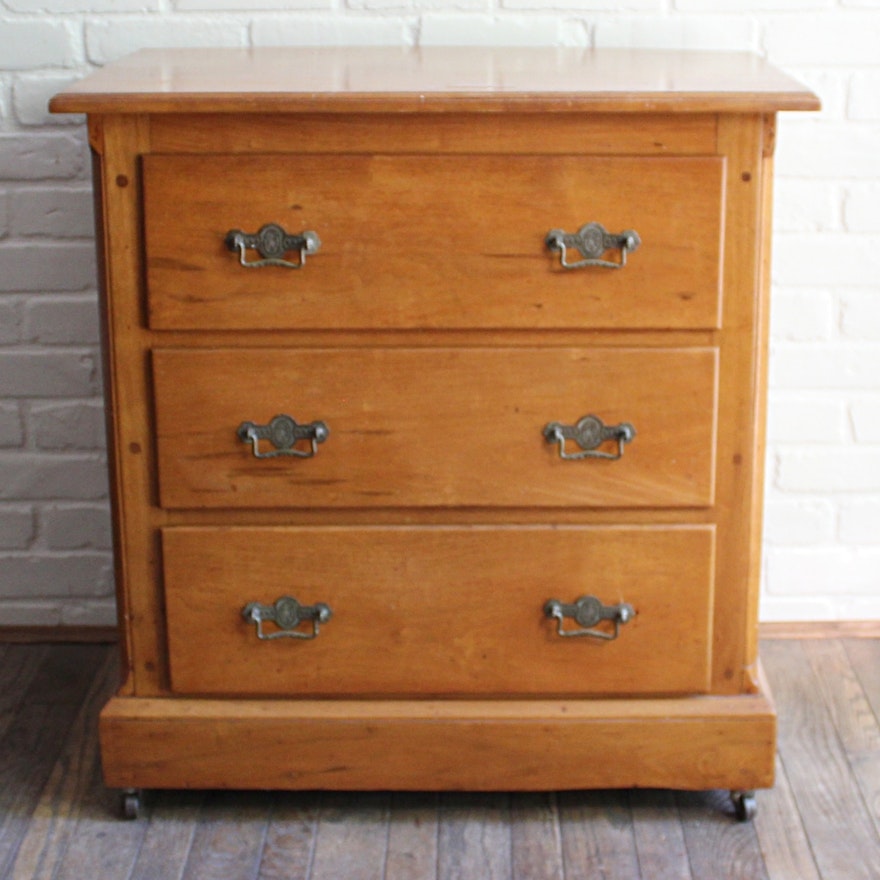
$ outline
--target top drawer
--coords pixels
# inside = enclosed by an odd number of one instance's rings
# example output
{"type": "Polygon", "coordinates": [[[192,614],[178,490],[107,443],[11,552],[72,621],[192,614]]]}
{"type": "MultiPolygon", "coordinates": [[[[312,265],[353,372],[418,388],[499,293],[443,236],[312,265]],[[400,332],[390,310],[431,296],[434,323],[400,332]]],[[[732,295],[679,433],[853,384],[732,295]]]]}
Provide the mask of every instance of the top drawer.
{"type": "MultiPolygon", "coordinates": [[[[158,329],[607,328],[658,329],[716,328],[719,318],[724,160],[718,157],[622,158],[572,156],[297,155],[229,156],[148,155],[144,159],[146,258],[150,326],[158,329]],[[641,241],[621,268],[591,266],[567,270],[545,240],[552,229],[573,233],[594,222],[614,235],[634,229],[641,241]],[[293,236],[312,229],[320,239],[320,249],[298,270],[272,265],[257,268],[241,266],[241,254],[226,247],[227,234],[235,229],[252,235],[268,224],[276,224],[293,236]]],[[[606,263],[620,263],[621,251],[610,247],[601,257],[606,263]]],[[[567,250],[567,263],[583,260],[576,249],[567,250]]],[[[245,260],[260,261],[258,251],[247,248],[245,260]]],[[[296,264],[298,250],[286,256],[296,264]]]]}

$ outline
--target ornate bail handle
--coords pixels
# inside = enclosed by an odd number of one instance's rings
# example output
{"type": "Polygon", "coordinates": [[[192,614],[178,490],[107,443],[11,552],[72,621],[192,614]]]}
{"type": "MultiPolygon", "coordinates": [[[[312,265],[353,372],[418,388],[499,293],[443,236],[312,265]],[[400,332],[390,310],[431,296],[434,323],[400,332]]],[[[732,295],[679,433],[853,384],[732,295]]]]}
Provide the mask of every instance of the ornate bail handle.
{"type": "Polygon", "coordinates": [[[332,610],[328,605],[319,602],[312,606],[304,606],[292,596],[282,596],[272,605],[266,605],[256,602],[249,602],[242,610],[242,616],[247,622],[256,624],[257,637],[261,640],[272,640],[280,638],[315,639],[320,631],[320,624],[325,623],[332,618],[332,610]],[[263,632],[262,621],[269,621],[276,624],[278,631],[270,633],[263,632]],[[309,632],[297,631],[297,627],[304,621],[310,621],[313,629],[309,632]]]}
{"type": "Polygon", "coordinates": [[[281,414],[276,416],[266,425],[258,425],[249,421],[244,422],[237,428],[237,436],[242,442],[251,443],[254,457],[263,459],[286,455],[303,458],[316,456],[318,444],[325,442],[329,436],[329,427],[321,420],[302,425],[288,415],[281,414]],[[261,453],[259,446],[260,440],[267,440],[276,449],[261,453]],[[303,440],[310,440],[310,450],[296,449],[294,444],[303,440]]]}
{"type": "Polygon", "coordinates": [[[622,457],[625,445],[632,442],[636,434],[635,427],[627,422],[612,426],[606,426],[597,416],[589,415],[582,418],[574,425],[565,425],[554,421],[545,426],[543,434],[548,443],[558,443],[560,458],[567,460],[578,460],[586,458],[597,458],[615,461],[622,457]],[[617,442],[617,451],[613,453],[598,450],[599,445],[611,441],[617,442]],[[582,451],[573,453],[566,451],[566,440],[574,441],[582,451]]]}
{"type": "Polygon", "coordinates": [[[248,234],[238,230],[231,230],[226,234],[225,243],[229,250],[240,254],[240,264],[246,268],[258,268],[270,266],[298,269],[305,265],[306,256],[316,254],[322,245],[320,239],[315,231],[307,230],[299,234],[288,234],[279,224],[269,223],[260,228],[256,234],[248,234]],[[248,262],[245,251],[249,248],[256,249],[262,259],[248,262]],[[299,262],[292,262],[283,258],[288,251],[299,251],[299,262]]]}
{"type": "Polygon", "coordinates": [[[589,637],[612,641],[618,637],[620,625],[629,622],[636,614],[632,605],[624,602],[607,606],[594,596],[583,596],[570,605],[555,599],[549,600],[544,607],[545,617],[557,620],[557,635],[564,637],[589,637]],[[563,629],[563,621],[566,617],[572,619],[582,628],[567,630],[563,629]],[[611,621],[613,625],[613,632],[594,628],[603,621],[611,621]]]}
{"type": "Polygon", "coordinates": [[[575,269],[592,266],[613,269],[623,268],[626,264],[627,254],[636,250],[642,241],[634,230],[627,230],[619,234],[609,233],[600,223],[592,222],[583,226],[575,233],[567,233],[560,229],[551,230],[544,240],[549,249],[559,252],[561,266],[566,269],[575,269]],[[614,249],[620,250],[620,262],[602,259],[605,252],[614,249]],[[583,258],[575,262],[568,262],[566,253],[570,249],[575,249],[583,258]]]}

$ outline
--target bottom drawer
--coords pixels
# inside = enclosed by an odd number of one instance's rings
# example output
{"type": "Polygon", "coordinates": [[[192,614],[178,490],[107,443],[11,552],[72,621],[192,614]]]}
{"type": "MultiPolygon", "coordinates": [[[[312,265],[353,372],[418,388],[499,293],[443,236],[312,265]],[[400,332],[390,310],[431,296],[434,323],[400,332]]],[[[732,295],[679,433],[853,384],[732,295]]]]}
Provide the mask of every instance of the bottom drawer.
{"type": "Polygon", "coordinates": [[[708,690],[714,545],[714,526],[442,527],[170,527],[162,531],[171,686],[176,693],[277,696],[309,695],[492,696],[696,693],[708,690]],[[597,597],[612,617],[625,602],[635,614],[624,623],[571,618],[581,596],[597,597]],[[562,621],[548,616],[548,601],[562,602],[562,621]],[[323,604],[332,612],[324,622],[310,618],[323,604]],[[558,627],[564,632],[587,629],[604,635],[561,636],[558,627]],[[297,616],[293,604],[275,601],[292,596],[304,607],[297,616]]]}

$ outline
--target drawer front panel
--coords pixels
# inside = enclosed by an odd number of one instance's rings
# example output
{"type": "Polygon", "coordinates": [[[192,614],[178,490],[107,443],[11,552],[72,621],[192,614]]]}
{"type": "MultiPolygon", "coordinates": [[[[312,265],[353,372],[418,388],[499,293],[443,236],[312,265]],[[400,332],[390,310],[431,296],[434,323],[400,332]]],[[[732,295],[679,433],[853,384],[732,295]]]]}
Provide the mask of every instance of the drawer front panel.
{"type": "MultiPolygon", "coordinates": [[[[707,690],[714,546],[713,526],[687,527],[231,527],[175,527],[162,530],[171,684],[176,693],[244,695],[561,695],[691,693],[707,690]],[[549,599],[570,603],[587,594],[610,606],[627,602],[635,613],[612,640],[585,636],[563,637],[544,609],[549,599]],[[256,625],[241,613],[251,601],[270,606],[286,595],[309,607],[324,603],[333,612],[314,638],[258,638],[256,625]]],[[[313,635],[310,621],[286,631],[263,619],[262,635],[290,632],[313,635]]],[[[606,621],[594,627],[611,636],[614,625],[606,621]]],[[[565,631],[579,628],[573,620],[564,620],[565,631]]]]}
{"type": "Polygon", "coordinates": [[[619,349],[539,348],[389,349],[159,349],[153,355],[157,411],[160,499],[167,508],[316,507],[706,507],[713,499],[717,356],[716,349],[619,349]],[[575,439],[566,439],[564,447],[544,433],[549,423],[560,423],[568,434],[584,416],[597,416],[611,433],[628,423],[635,429],[630,443],[611,437],[594,450],[610,457],[565,460],[560,456],[586,453],[575,439]],[[302,456],[256,457],[284,450],[267,439],[247,439],[241,426],[250,423],[264,433],[277,415],[289,416],[301,426],[324,423],[330,434],[322,444],[305,438],[292,445],[302,456]]]}
{"type": "MultiPolygon", "coordinates": [[[[144,158],[146,261],[151,326],[161,329],[468,328],[711,328],[718,327],[724,162],[717,157],[615,158],[572,156],[322,156],[318,155],[216,156],[151,155],[144,158]],[[614,234],[634,229],[641,241],[624,268],[565,269],[544,240],[552,229],[573,233],[595,221],[614,234]],[[274,266],[246,269],[224,242],[232,229],[255,235],[265,224],[277,224],[294,236],[311,229],[320,237],[320,249],[298,270],[274,266]]],[[[608,249],[606,262],[620,262],[620,250],[608,249]]],[[[257,250],[247,249],[247,262],[260,260],[257,250]]],[[[576,249],[567,251],[569,263],[582,259],[576,249]]],[[[300,259],[295,248],[288,261],[300,259]]]]}

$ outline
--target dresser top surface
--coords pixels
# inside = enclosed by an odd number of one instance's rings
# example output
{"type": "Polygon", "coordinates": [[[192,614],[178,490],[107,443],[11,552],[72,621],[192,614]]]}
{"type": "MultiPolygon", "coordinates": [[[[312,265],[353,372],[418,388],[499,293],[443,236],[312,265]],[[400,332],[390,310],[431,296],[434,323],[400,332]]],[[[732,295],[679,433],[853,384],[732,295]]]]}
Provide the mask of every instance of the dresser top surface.
{"type": "Polygon", "coordinates": [[[818,109],[819,101],[810,90],[756,56],[749,53],[517,48],[435,48],[414,49],[376,48],[336,48],[182,49],[144,50],[110,64],[56,96],[50,104],[53,112],[121,113],[226,112],[765,112],[818,109]]]}

